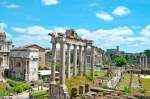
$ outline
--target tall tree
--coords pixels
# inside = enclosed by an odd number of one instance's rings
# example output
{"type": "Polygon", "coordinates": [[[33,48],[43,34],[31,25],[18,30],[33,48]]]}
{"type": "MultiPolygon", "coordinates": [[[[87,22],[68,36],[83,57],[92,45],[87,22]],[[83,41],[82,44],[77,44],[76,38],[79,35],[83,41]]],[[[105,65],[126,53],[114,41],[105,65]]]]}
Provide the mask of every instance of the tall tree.
{"type": "Polygon", "coordinates": [[[145,53],[147,57],[150,57],[150,49],[146,49],[148,50],[144,50],[144,54],[145,53]]]}
{"type": "Polygon", "coordinates": [[[126,65],[127,61],[124,57],[117,57],[115,58],[116,66],[122,67],[120,66],[126,65]]]}

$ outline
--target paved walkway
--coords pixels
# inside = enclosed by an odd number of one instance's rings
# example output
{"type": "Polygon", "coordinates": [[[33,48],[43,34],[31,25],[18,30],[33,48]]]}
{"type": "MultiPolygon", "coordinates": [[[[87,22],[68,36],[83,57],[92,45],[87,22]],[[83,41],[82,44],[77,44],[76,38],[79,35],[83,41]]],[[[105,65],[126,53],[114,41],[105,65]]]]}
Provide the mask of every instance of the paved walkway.
{"type": "Polygon", "coordinates": [[[119,68],[116,72],[116,76],[114,77],[110,80],[109,81],[107,84],[107,87],[110,88],[114,89],[121,78],[121,74],[124,70],[124,68],[119,68]]]}

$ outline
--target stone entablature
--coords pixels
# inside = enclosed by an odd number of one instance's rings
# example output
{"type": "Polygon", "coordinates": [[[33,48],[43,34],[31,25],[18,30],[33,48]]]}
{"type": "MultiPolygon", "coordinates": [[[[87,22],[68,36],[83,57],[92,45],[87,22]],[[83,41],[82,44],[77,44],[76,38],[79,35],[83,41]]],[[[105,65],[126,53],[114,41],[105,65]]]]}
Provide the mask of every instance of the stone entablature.
{"type": "Polygon", "coordinates": [[[10,62],[9,69],[10,73],[9,71],[9,76],[13,78],[24,80],[27,82],[36,81],[38,81],[38,59],[39,51],[38,49],[30,48],[15,48],[17,49],[12,49],[10,55],[10,60],[9,58],[10,62]]]}

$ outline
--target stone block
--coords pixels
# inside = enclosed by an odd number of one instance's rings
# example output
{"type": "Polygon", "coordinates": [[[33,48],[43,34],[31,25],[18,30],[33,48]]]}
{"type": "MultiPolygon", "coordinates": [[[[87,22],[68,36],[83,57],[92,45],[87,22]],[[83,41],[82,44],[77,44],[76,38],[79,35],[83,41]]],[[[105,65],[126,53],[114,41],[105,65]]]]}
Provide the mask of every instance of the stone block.
{"type": "Polygon", "coordinates": [[[73,87],[71,91],[71,96],[73,97],[77,97],[79,92],[79,89],[77,87],[73,87]]]}
{"type": "Polygon", "coordinates": [[[103,92],[103,96],[110,95],[111,95],[111,92],[103,92]]]}
{"type": "Polygon", "coordinates": [[[85,84],[85,93],[86,93],[90,91],[90,84],[85,84]]]}
{"type": "Polygon", "coordinates": [[[79,86],[79,94],[84,94],[85,92],[85,86],[83,85],[81,86],[79,86]]]}

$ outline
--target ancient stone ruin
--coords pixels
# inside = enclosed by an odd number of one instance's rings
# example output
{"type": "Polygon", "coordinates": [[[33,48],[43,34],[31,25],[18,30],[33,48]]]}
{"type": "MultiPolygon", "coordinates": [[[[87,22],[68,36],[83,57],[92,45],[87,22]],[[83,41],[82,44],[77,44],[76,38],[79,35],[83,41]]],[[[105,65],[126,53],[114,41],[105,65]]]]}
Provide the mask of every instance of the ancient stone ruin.
{"type": "MultiPolygon", "coordinates": [[[[62,89],[59,87],[62,87],[64,93],[68,94],[66,85],[65,84],[65,79],[71,78],[70,77],[70,47],[72,44],[74,48],[73,65],[73,76],[76,76],[77,74],[77,47],[79,47],[79,70],[78,75],[81,76],[85,75],[86,73],[86,51],[88,46],[90,46],[92,48],[92,52],[91,57],[92,55],[91,66],[91,75],[94,76],[94,68],[95,62],[94,64],[95,58],[95,46],[93,46],[93,40],[89,40],[80,38],[77,34],[73,29],[69,29],[71,30],[67,30],[65,34],[61,33],[50,33],[47,35],[51,36],[52,50],[52,62],[51,69],[50,86],[50,95],[56,99],[60,99],[60,98],[57,98],[53,92],[54,91],[56,91],[58,89],[60,91],[59,89],[62,89]],[[59,43],[60,45],[60,61],[59,82],[59,86],[56,87],[55,82],[55,74],[56,56],[56,44],[59,43]],[[65,63],[65,45],[67,45],[67,60],[65,63]],[[84,54],[82,58],[82,48],[84,48],[83,54],[84,54]],[[65,66],[66,68],[66,76],[65,73],[65,66]],[[54,87],[56,88],[53,88],[54,87]]],[[[68,99],[63,95],[65,94],[61,94],[65,97],[61,99],[68,99]]],[[[69,97],[68,95],[67,97],[69,97]]]]}

